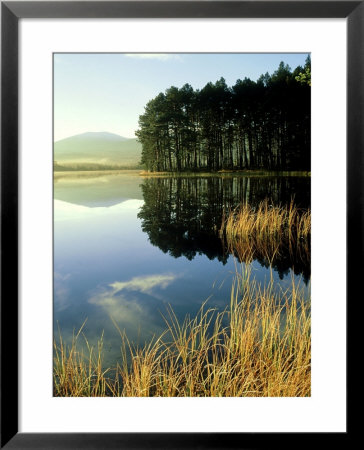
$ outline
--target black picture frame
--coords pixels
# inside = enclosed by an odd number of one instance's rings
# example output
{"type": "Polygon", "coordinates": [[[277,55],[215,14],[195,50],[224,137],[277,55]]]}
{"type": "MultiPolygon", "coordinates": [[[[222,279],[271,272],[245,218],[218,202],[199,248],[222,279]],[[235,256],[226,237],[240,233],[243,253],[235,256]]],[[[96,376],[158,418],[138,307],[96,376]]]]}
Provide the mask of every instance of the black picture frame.
{"type": "MultiPolygon", "coordinates": [[[[18,298],[13,286],[18,286],[18,181],[18,21],[22,18],[248,18],[347,18],[347,24],[347,181],[347,306],[350,299],[354,302],[363,272],[363,233],[364,191],[363,187],[364,149],[364,1],[239,1],[85,1],[59,2],[7,1],[1,2],[1,213],[1,448],[18,449],[83,449],[200,448],[266,448],[277,445],[284,448],[286,444],[281,433],[66,433],[18,433],[18,426],[18,323],[18,298]]],[[[329,433],[341,447],[351,435],[350,414],[348,409],[346,433],[329,433]]],[[[313,437],[310,433],[295,434],[289,440],[297,447],[310,445],[313,437]]],[[[327,444],[329,436],[325,433],[316,433],[313,440],[327,444]]]]}

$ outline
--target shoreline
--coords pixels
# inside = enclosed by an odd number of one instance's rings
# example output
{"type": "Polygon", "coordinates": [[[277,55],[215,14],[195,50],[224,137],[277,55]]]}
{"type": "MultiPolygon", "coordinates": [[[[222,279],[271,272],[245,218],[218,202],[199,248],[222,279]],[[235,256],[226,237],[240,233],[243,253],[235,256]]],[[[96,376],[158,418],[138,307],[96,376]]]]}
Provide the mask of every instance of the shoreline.
{"type": "Polygon", "coordinates": [[[100,169],[96,170],[85,170],[53,171],[53,178],[57,178],[67,176],[77,175],[78,176],[83,175],[87,176],[94,175],[115,175],[117,174],[140,175],[141,169],[105,169],[103,170],[100,169]]]}
{"type": "Polygon", "coordinates": [[[176,172],[152,172],[145,170],[140,172],[140,176],[151,177],[167,177],[174,176],[172,177],[195,176],[209,176],[213,177],[222,176],[271,176],[275,177],[280,176],[290,176],[311,177],[311,171],[286,171],[244,170],[223,170],[215,172],[196,171],[176,172]]]}
{"type": "Polygon", "coordinates": [[[53,173],[54,179],[58,176],[62,176],[76,174],[85,174],[85,175],[101,173],[106,175],[123,173],[128,174],[137,174],[143,177],[218,177],[245,176],[254,177],[252,176],[260,177],[264,176],[279,177],[285,177],[289,176],[296,177],[311,177],[311,171],[286,171],[242,170],[223,170],[215,172],[199,171],[173,172],[151,172],[146,170],[136,169],[108,169],[86,170],[76,170],[54,171],[53,173]]]}

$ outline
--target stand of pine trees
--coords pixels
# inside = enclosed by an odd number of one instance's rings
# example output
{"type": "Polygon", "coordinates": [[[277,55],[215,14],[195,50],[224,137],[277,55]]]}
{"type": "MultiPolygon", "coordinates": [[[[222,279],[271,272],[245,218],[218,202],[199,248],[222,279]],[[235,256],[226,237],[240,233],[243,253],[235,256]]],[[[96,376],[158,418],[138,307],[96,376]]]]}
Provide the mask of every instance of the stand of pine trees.
{"type": "Polygon", "coordinates": [[[142,163],[149,171],[206,171],[255,169],[274,170],[310,170],[310,110],[311,106],[310,91],[310,60],[308,57],[304,68],[299,66],[293,72],[282,61],[274,75],[264,74],[255,82],[247,78],[237,80],[234,86],[228,87],[223,77],[214,84],[210,82],[200,90],[194,90],[188,83],[181,88],[171,87],[147,103],[144,114],[139,117],[139,129],[135,132],[142,145],[142,163]]]}

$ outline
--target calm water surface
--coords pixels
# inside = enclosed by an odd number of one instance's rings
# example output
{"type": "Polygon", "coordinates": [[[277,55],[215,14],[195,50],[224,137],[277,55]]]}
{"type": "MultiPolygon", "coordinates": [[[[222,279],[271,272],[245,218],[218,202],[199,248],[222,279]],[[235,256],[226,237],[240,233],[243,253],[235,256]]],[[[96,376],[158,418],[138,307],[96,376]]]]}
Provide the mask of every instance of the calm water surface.
{"type": "MultiPolygon", "coordinates": [[[[223,211],[236,206],[243,200],[255,204],[267,197],[276,203],[287,203],[294,194],[296,203],[302,207],[309,207],[310,179],[294,177],[214,177],[144,178],[131,171],[126,173],[103,174],[55,174],[54,195],[54,311],[55,335],[59,326],[66,340],[87,320],[84,331],[91,343],[95,343],[104,330],[105,365],[113,365],[120,360],[120,338],[111,318],[125,331],[130,339],[141,344],[163,330],[166,307],[170,304],[179,318],[197,312],[204,300],[209,299],[209,305],[223,309],[229,304],[231,285],[237,270],[237,261],[227,250],[218,235],[223,211]]],[[[310,277],[310,266],[308,261],[294,260],[288,255],[281,255],[273,265],[273,277],[282,285],[289,285],[292,275],[306,283],[310,277]]],[[[263,258],[252,263],[254,277],[262,281],[270,276],[268,264],[263,258]]]]}

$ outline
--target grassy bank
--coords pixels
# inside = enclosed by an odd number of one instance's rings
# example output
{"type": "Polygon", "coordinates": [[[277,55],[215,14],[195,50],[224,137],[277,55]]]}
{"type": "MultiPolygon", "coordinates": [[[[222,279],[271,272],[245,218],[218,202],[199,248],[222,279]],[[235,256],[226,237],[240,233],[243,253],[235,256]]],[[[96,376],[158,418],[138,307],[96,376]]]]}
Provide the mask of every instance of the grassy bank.
{"type": "Polygon", "coordinates": [[[229,308],[222,312],[208,309],[205,304],[194,318],[186,317],[181,323],[170,308],[165,314],[166,327],[164,332],[142,347],[134,346],[120,329],[122,365],[104,370],[102,362],[103,354],[102,338],[96,348],[92,348],[86,340],[86,353],[80,350],[79,340],[84,338],[81,329],[73,338],[71,344],[67,347],[60,336],[55,344],[54,359],[54,395],[59,396],[180,396],[188,397],[195,396],[240,396],[257,397],[310,396],[310,372],[311,349],[310,326],[310,302],[305,296],[305,290],[293,281],[289,289],[277,291],[272,281],[262,287],[247,274],[238,277],[232,288],[229,308]]]}

